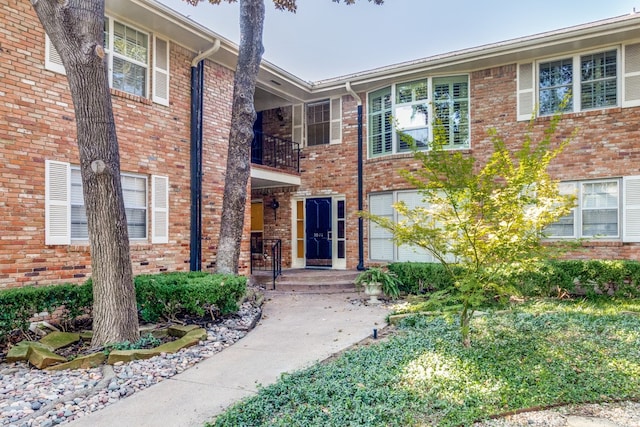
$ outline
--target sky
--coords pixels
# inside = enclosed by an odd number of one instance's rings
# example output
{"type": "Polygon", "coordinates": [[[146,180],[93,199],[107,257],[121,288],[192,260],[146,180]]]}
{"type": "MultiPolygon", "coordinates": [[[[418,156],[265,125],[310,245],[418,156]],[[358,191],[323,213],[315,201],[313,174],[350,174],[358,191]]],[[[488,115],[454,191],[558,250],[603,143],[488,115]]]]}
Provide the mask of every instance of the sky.
{"type": "MultiPolygon", "coordinates": [[[[454,0],[444,1],[422,0],[385,0],[383,5],[377,6],[364,0],[357,0],[355,5],[337,4],[330,0],[298,0],[298,10],[296,14],[276,10],[270,0],[265,0],[266,8],[263,42],[265,48],[264,59],[298,77],[308,81],[317,81],[369,70],[379,67],[559,29],[631,13],[636,8],[640,14],[640,0],[539,0],[535,1],[515,0],[454,0]]],[[[182,0],[157,0],[233,42],[239,43],[238,3],[213,5],[206,1],[194,8],[182,0]]]]}

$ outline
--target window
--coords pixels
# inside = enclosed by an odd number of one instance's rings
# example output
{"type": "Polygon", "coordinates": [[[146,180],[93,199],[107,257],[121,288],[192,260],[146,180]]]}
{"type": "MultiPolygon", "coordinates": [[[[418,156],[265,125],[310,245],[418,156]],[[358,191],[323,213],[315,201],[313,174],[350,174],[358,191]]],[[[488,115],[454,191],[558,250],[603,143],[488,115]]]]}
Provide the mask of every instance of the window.
{"type": "Polygon", "coordinates": [[[447,145],[453,148],[457,147],[464,148],[469,146],[469,113],[468,80],[466,76],[461,77],[445,78],[440,78],[434,79],[433,101],[435,112],[435,116],[438,120],[438,126],[442,126],[446,140],[447,145]]]}
{"type": "Polygon", "coordinates": [[[105,49],[109,55],[110,84],[113,88],[142,97],[146,97],[147,91],[148,43],[149,38],[147,34],[112,19],[105,17],[105,49]]]}
{"type": "Polygon", "coordinates": [[[342,131],[342,98],[332,98],[305,104],[298,104],[293,106],[292,129],[292,140],[306,146],[311,146],[333,144],[337,144],[341,143],[342,131]]]}
{"type": "MultiPolygon", "coordinates": [[[[539,82],[540,114],[552,114],[560,110],[560,105],[565,96],[570,93],[573,85],[573,61],[570,59],[543,63],[539,64],[539,82]]],[[[572,111],[571,99],[563,111],[572,111]]]]}
{"type": "MultiPolygon", "coordinates": [[[[396,245],[393,241],[393,236],[391,232],[370,221],[369,224],[369,259],[375,261],[393,261],[404,262],[408,261],[423,262],[436,262],[435,258],[427,251],[418,247],[407,245],[396,245]]],[[[409,208],[413,208],[424,205],[421,194],[416,190],[410,191],[402,191],[383,193],[375,193],[369,195],[369,210],[371,214],[386,218],[392,220],[397,223],[404,220],[393,207],[393,204],[397,202],[404,202],[409,208]]]]}
{"type": "Polygon", "coordinates": [[[370,156],[389,154],[393,153],[392,146],[392,131],[391,88],[386,88],[369,94],[369,134],[370,156]]]}
{"type": "Polygon", "coordinates": [[[561,103],[565,96],[570,95],[569,101],[562,111],[579,111],[591,109],[612,107],[618,105],[618,52],[615,48],[607,51],[574,56],[550,61],[538,63],[538,85],[539,107],[540,115],[550,115],[560,111],[561,103]]]}
{"type": "MultiPolygon", "coordinates": [[[[151,97],[154,103],[169,106],[169,73],[170,45],[168,41],[156,35],[152,37],[148,34],[109,17],[104,17],[104,44],[109,72],[109,81],[110,87],[138,96],[149,98],[149,66],[151,54],[151,46],[153,43],[153,92],[151,97]]],[[[58,73],[64,74],[65,70],[59,55],[51,43],[50,38],[45,36],[45,68],[58,73]]]]}
{"type": "Polygon", "coordinates": [[[577,194],[576,207],[567,215],[563,217],[557,222],[549,226],[546,231],[547,236],[553,238],[573,238],[577,237],[586,238],[620,238],[620,184],[618,179],[610,180],[578,182],[565,182],[560,184],[560,194],[577,194]]]}
{"type": "Polygon", "coordinates": [[[529,121],[536,111],[541,115],[548,115],[556,113],[564,96],[569,92],[572,96],[565,110],[571,112],[620,106],[624,108],[640,106],[640,43],[636,43],[613,47],[604,50],[584,53],[546,60],[517,64],[517,121],[529,121]]]}
{"type": "Polygon", "coordinates": [[[306,105],[307,115],[307,146],[312,146],[325,144],[329,144],[330,140],[330,100],[322,101],[306,105]]]}
{"type": "MultiPolygon", "coordinates": [[[[147,181],[146,177],[125,174],[121,174],[122,187],[129,237],[131,239],[145,239],[147,235],[147,181]]],[[[71,239],[76,240],[84,240],[88,239],[88,233],[87,220],[85,211],[80,170],[78,167],[71,167],[71,239]]]]}
{"type": "MultiPolygon", "coordinates": [[[[79,167],[72,166],[68,163],[46,160],[45,165],[45,233],[47,245],[60,244],[70,244],[72,240],[88,240],[88,229],[83,196],[81,175],[79,167]]],[[[149,190],[149,180],[147,176],[130,174],[121,174],[121,178],[129,238],[135,240],[147,239],[148,233],[148,211],[151,215],[152,222],[151,243],[168,243],[169,213],[169,182],[166,176],[151,175],[151,194],[149,190]],[[148,207],[149,193],[152,207],[148,207]]]]}
{"type": "Polygon", "coordinates": [[[442,78],[428,78],[401,83],[372,92],[368,95],[369,157],[411,151],[404,135],[411,137],[418,148],[427,149],[433,136],[434,119],[444,132],[444,148],[469,148],[469,118],[468,75],[442,78]],[[394,128],[400,131],[395,133],[394,128]]]}

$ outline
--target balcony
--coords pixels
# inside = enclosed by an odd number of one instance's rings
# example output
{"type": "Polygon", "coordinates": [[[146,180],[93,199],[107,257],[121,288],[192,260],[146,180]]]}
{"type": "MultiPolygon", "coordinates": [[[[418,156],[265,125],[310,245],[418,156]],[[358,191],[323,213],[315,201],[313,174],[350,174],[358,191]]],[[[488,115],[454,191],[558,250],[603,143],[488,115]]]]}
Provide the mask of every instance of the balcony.
{"type": "Polygon", "coordinates": [[[255,132],[251,150],[251,158],[252,166],[251,171],[252,189],[273,187],[294,186],[300,185],[300,149],[299,144],[295,142],[259,132],[255,132]]]}

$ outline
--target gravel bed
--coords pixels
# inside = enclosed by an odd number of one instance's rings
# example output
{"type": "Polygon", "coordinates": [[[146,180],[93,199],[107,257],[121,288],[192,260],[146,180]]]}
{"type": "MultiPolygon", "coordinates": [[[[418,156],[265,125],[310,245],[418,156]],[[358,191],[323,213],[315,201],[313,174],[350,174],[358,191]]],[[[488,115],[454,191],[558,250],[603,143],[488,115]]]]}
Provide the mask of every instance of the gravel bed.
{"type": "Polygon", "coordinates": [[[640,427],[640,403],[625,401],[608,403],[560,406],[552,409],[523,412],[480,423],[475,423],[473,427],[516,427],[520,426],[535,427],[626,427],[640,427]]]}
{"type": "Polygon", "coordinates": [[[31,368],[25,363],[0,364],[0,426],[23,427],[48,427],[64,423],[101,409],[106,406],[177,374],[233,344],[246,335],[260,317],[261,309],[246,301],[235,316],[220,323],[207,326],[208,338],[197,345],[182,350],[174,354],[164,354],[149,359],[117,364],[113,366],[107,365],[90,369],[55,371],[44,371],[31,368]]]}

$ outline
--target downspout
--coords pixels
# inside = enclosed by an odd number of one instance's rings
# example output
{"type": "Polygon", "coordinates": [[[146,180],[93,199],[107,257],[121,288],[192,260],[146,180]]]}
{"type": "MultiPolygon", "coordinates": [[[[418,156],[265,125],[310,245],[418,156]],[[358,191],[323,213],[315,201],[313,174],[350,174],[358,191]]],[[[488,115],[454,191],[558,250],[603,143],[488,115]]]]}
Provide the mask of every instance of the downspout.
{"type": "Polygon", "coordinates": [[[204,59],[217,52],[220,47],[220,40],[216,39],[212,47],[194,58],[191,64],[191,131],[190,135],[191,203],[190,242],[190,271],[200,271],[202,267],[202,164],[203,142],[203,110],[204,88],[204,59]]]}
{"type": "MultiPolygon", "coordinates": [[[[358,172],[357,182],[358,198],[358,211],[363,211],[363,121],[362,100],[358,94],[352,89],[350,82],[346,82],[346,89],[354,98],[357,102],[357,120],[358,126],[357,130],[358,140],[357,162],[358,172]]],[[[359,261],[357,266],[357,270],[361,271],[365,269],[364,262],[364,236],[363,219],[360,215],[358,218],[358,257],[359,261]]]]}

